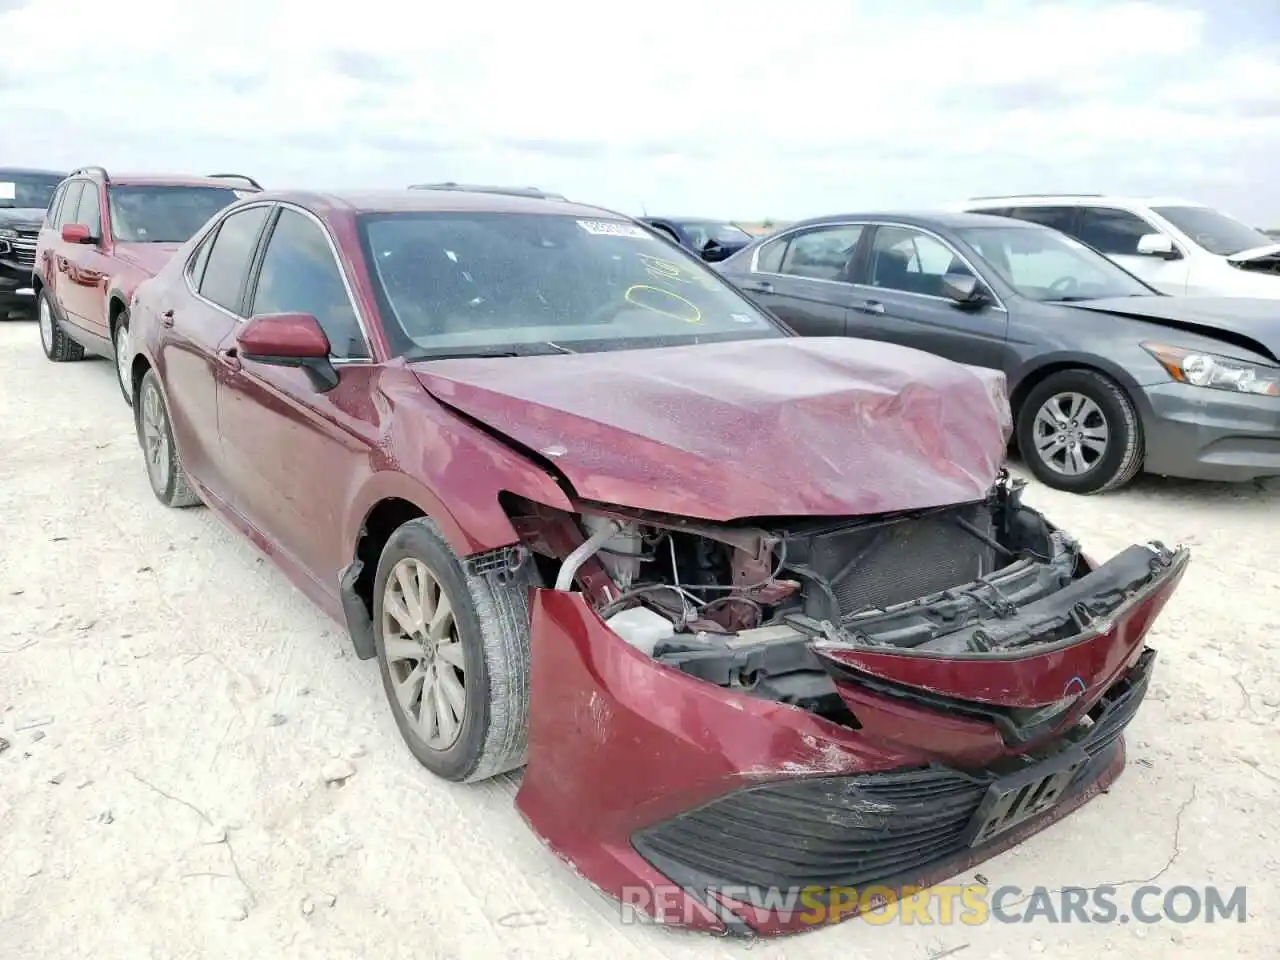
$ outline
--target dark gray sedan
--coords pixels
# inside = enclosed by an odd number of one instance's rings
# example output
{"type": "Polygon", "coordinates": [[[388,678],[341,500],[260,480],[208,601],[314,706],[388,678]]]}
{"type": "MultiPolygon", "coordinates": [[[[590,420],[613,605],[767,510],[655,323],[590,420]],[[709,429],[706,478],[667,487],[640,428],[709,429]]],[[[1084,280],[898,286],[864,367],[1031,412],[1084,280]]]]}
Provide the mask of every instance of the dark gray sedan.
{"type": "Polygon", "coordinates": [[[1187,478],[1233,481],[1280,475],[1280,301],[1163,296],[1088,246],[1044,226],[975,214],[863,214],[805,220],[744,249],[718,266],[724,275],[801,335],[858,337],[890,341],[935,353],[963,363],[1001,370],[1007,376],[1018,450],[1033,473],[1049,486],[1082,494],[1120,487],[1141,471],[1187,478]]]}

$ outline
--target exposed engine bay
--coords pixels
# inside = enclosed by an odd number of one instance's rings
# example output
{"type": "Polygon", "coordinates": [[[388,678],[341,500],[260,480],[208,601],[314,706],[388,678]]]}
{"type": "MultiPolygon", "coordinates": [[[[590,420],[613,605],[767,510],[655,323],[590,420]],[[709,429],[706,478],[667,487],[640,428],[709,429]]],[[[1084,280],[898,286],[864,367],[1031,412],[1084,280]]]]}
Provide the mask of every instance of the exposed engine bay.
{"type": "Polygon", "coordinates": [[[841,723],[857,726],[815,649],[870,648],[935,655],[994,656],[1067,641],[1105,620],[1170,564],[1172,553],[1160,544],[1132,547],[1094,570],[1074,540],[1021,501],[1023,484],[1002,473],[986,500],[906,513],[866,517],[785,519],[718,525],[588,505],[576,516],[524,501],[508,502],[508,510],[546,585],[581,590],[616,635],[657,661],[715,685],[798,706],[841,723]]]}
{"type": "Polygon", "coordinates": [[[1228,261],[1232,266],[1245,271],[1269,274],[1280,275],[1280,253],[1273,253],[1263,256],[1257,257],[1247,260],[1239,260],[1229,259],[1228,261]]]}

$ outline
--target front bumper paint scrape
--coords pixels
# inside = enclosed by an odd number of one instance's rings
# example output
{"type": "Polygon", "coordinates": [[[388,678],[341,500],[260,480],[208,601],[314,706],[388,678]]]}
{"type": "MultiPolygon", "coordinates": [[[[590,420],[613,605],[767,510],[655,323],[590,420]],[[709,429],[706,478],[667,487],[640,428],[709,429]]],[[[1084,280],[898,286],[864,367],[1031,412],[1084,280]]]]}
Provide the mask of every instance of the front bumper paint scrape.
{"type": "Polygon", "coordinates": [[[728,900],[719,890],[824,891],[819,896],[872,886],[895,891],[937,883],[1006,849],[1070,813],[1112,783],[1124,766],[1123,730],[1142,701],[1156,656],[1143,639],[1184,573],[1190,555],[1181,549],[1107,617],[1066,642],[1002,651],[999,656],[884,653],[860,649],[820,651],[860,726],[842,726],[792,706],[727,690],[659,664],[614,636],[580,593],[540,589],[531,596],[532,688],[528,761],[516,806],[542,840],[598,889],[667,925],[762,937],[790,933],[856,916],[857,908],[809,911],[728,900]],[[1047,723],[1012,738],[1002,716],[1066,698],[1071,702],[1047,723]]]}

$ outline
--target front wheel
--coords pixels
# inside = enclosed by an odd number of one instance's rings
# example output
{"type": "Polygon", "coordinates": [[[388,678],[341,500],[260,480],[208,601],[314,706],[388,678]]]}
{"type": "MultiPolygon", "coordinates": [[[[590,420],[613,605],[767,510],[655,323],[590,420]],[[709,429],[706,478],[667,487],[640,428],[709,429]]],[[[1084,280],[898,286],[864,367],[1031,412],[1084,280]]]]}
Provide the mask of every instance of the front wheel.
{"type": "Polygon", "coordinates": [[[374,622],[376,651],[384,688],[403,739],[417,760],[434,774],[454,782],[483,780],[523,765],[527,751],[529,691],[529,564],[506,582],[493,575],[468,574],[432,520],[421,518],[407,522],[392,534],[381,555],[374,582],[374,622]]]}
{"type": "Polygon", "coordinates": [[[1078,369],[1056,372],[1030,390],[1018,413],[1017,436],[1018,449],[1031,472],[1045,485],[1072,493],[1091,494],[1119,488],[1129,482],[1141,470],[1144,454],[1141,426],[1133,403],[1117,382],[1093,370],[1078,369]]]}
{"type": "Polygon", "coordinates": [[[129,346],[129,314],[127,310],[122,310],[116,321],[112,336],[115,366],[120,389],[126,403],[131,406],[133,401],[132,394],[131,371],[131,356],[129,346]]]}

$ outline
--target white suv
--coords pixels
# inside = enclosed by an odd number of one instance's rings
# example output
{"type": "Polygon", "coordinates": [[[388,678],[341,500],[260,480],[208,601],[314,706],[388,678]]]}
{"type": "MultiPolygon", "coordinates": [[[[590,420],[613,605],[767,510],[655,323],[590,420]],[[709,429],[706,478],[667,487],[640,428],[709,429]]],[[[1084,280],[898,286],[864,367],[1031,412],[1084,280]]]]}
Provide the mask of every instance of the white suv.
{"type": "Polygon", "coordinates": [[[982,197],[951,205],[953,210],[1006,216],[1050,226],[1088,244],[1161,292],[1174,295],[1280,298],[1280,240],[1203,204],[1168,198],[1125,198],[1088,194],[982,197]]]}

